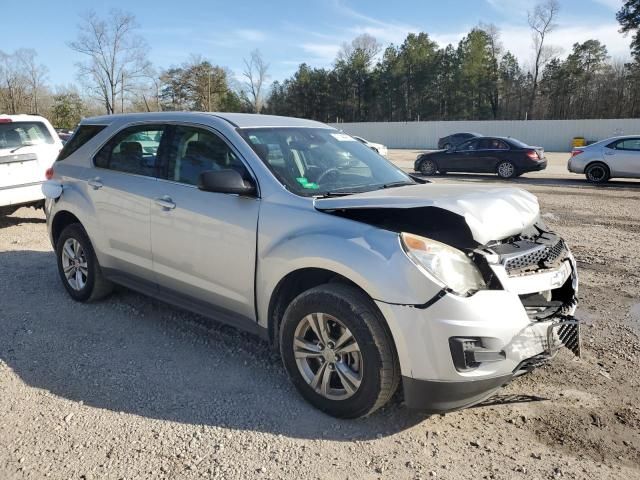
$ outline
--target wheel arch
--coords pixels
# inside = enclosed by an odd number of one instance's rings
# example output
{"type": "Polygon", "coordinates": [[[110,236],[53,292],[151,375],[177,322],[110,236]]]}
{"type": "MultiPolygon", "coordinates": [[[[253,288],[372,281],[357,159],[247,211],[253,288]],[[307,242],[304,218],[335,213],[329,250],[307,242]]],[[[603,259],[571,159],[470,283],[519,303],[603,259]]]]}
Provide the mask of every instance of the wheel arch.
{"type": "Polygon", "coordinates": [[[82,225],[82,223],[76,215],[67,210],[62,210],[57,212],[53,218],[51,224],[51,234],[52,242],[55,247],[62,231],[68,226],[75,223],[82,225]]]}
{"type": "Polygon", "coordinates": [[[285,310],[292,300],[300,294],[317,286],[330,283],[342,283],[353,287],[369,298],[375,304],[372,297],[365,290],[352,280],[341,274],[329,269],[313,267],[300,268],[290,272],[280,279],[276,286],[271,294],[268,306],[268,331],[270,343],[277,349],[279,346],[279,329],[285,310]]]}

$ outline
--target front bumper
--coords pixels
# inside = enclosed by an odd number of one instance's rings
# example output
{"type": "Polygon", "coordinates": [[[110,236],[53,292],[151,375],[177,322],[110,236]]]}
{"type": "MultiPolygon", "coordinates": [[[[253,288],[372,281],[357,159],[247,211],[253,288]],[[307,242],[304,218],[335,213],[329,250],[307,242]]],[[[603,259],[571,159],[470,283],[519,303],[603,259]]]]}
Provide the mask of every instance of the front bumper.
{"type": "MultiPolygon", "coordinates": [[[[404,382],[405,400],[407,406],[435,412],[441,412],[470,406],[485,399],[516,376],[553,357],[564,343],[579,354],[579,334],[577,322],[573,319],[575,300],[561,314],[542,319],[532,317],[525,307],[521,296],[560,288],[577,293],[577,275],[573,258],[570,253],[557,268],[549,269],[539,274],[510,277],[503,268],[500,277],[504,290],[482,290],[469,297],[461,297],[447,292],[425,308],[421,305],[394,305],[377,302],[388,323],[396,345],[404,382]],[[469,368],[461,368],[454,358],[451,339],[475,339],[481,353],[480,360],[469,368]]],[[[497,270],[503,267],[493,266],[497,270]]]]}

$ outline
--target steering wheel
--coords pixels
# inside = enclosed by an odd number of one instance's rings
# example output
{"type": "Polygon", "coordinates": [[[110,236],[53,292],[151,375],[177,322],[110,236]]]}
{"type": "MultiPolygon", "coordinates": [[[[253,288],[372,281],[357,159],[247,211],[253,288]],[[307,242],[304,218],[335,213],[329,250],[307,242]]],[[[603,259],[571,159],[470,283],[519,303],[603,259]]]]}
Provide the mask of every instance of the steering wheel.
{"type": "Polygon", "coordinates": [[[329,168],[329,169],[322,173],[316,180],[316,184],[321,184],[326,177],[330,175],[332,175],[336,177],[336,178],[341,175],[341,172],[336,168],[329,168]]]}

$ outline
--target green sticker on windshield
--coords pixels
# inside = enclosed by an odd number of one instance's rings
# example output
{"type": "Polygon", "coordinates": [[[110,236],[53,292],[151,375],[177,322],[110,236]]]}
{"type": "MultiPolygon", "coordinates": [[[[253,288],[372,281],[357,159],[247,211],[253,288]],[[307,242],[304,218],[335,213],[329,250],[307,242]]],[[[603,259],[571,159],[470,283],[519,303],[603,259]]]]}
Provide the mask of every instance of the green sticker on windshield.
{"type": "Polygon", "coordinates": [[[319,189],[319,185],[313,182],[309,182],[307,178],[305,177],[299,177],[295,179],[303,188],[308,189],[319,189]]]}

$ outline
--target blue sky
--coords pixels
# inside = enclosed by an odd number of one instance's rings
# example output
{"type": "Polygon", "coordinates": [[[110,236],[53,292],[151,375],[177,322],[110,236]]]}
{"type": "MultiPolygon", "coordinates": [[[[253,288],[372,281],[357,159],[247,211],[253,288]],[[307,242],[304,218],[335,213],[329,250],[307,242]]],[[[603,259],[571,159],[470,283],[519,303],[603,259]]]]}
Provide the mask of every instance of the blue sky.
{"type": "MultiPolygon", "coordinates": [[[[76,81],[74,62],[82,59],[66,45],[76,37],[79,14],[91,8],[102,16],[115,7],[135,14],[140,26],[139,32],[150,45],[150,57],[155,66],[164,68],[182,63],[192,54],[199,54],[219,65],[228,67],[238,75],[242,68],[242,58],[255,48],[259,48],[270,65],[271,80],[282,79],[292,74],[301,62],[320,67],[330,66],[340,45],[361,33],[369,33],[385,45],[391,42],[400,44],[408,32],[424,31],[441,44],[455,43],[478,22],[495,23],[500,29],[504,46],[516,54],[524,65],[530,61],[530,39],[526,12],[535,4],[535,0],[422,0],[407,1],[319,0],[220,1],[216,0],[136,0],[84,1],[78,0],[35,0],[29,3],[4,0],[2,7],[2,39],[0,49],[8,53],[21,47],[37,49],[41,62],[48,66],[50,84],[63,85],[76,81]]],[[[615,13],[623,0],[560,0],[561,8],[557,30],[550,38],[550,43],[562,48],[566,55],[574,42],[596,37],[607,45],[612,57],[627,59],[630,41],[618,33],[615,13]]]]}

